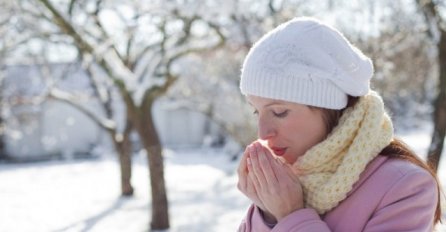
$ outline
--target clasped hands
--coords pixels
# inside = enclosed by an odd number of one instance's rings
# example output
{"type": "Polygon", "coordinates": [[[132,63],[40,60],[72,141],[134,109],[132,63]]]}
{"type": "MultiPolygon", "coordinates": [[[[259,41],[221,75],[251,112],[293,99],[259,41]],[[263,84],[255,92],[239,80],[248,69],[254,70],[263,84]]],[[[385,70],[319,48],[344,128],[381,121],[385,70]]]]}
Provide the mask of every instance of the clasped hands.
{"type": "Polygon", "coordinates": [[[294,211],[304,208],[302,187],[296,175],[291,169],[291,165],[273,156],[272,152],[258,141],[256,141],[247,147],[241,160],[238,170],[238,175],[239,179],[238,186],[239,190],[247,196],[258,207],[263,211],[265,221],[269,223],[276,223],[294,211]]]}

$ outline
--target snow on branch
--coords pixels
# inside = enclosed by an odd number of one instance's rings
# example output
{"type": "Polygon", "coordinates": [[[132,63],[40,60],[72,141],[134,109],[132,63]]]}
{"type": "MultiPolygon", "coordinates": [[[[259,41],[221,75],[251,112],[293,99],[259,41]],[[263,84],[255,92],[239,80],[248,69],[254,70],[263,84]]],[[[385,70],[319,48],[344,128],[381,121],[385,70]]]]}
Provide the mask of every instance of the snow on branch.
{"type": "Polygon", "coordinates": [[[74,107],[83,113],[91,119],[97,124],[101,127],[109,131],[113,131],[116,130],[116,125],[114,121],[106,118],[101,118],[96,114],[98,113],[93,112],[82,105],[76,101],[74,96],[73,95],[66,92],[60,90],[56,88],[52,88],[52,89],[48,91],[47,97],[50,99],[53,99],[61,101],[66,103],[74,107]]]}
{"type": "MultiPolygon", "coordinates": [[[[142,44],[135,44],[135,20],[142,24],[138,17],[131,19],[132,23],[126,25],[132,33],[128,35],[123,44],[125,51],[120,53],[119,39],[113,37],[99,17],[101,10],[105,10],[98,0],[93,12],[88,13],[88,17],[92,18],[93,26],[102,34],[96,38],[96,42],[92,42],[88,34],[75,28],[74,22],[64,17],[60,11],[48,0],[39,0],[52,14],[54,23],[65,33],[74,39],[76,46],[82,54],[85,63],[98,63],[123,94],[130,94],[135,105],[141,105],[145,97],[156,97],[164,93],[175,80],[178,75],[172,72],[172,64],[181,58],[193,53],[199,53],[218,48],[224,44],[225,38],[220,27],[209,19],[205,19],[201,16],[196,14],[189,15],[180,13],[174,10],[166,10],[162,16],[148,16],[148,21],[155,29],[149,38],[141,40],[142,44]],[[135,51],[132,57],[131,51],[135,51]],[[133,50],[130,46],[135,46],[133,50]]],[[[68,14],[72,14],[73,6],[71,1],[68,14]]],[[[129,14],[138,15],[139,8],[129,14]]],[[[125,20],[125,16],[121,14],[121,20],[125,20]]]]}

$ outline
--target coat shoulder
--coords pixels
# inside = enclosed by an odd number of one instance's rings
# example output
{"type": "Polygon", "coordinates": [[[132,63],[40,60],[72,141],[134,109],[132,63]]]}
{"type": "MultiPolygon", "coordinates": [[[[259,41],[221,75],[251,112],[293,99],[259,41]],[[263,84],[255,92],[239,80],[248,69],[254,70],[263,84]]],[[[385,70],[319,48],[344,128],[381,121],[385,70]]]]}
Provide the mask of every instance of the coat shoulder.
{"type": "MultiPolygon", "coordinates": [[[[350,192],[348,197],[342,202],[332,211],[327,214],[324,219],[334,231],[364,231],[366,226],[375,225],[403,225],[402,220],[398,215],[404,215],[405,218],[411,218],[421,216],[428,221],[432,218],[435,207],[437,195],[437,191],[436,180],[428,171],[421,167],[406,160],[390,158],[382,156],[377,156],[368,166],[361,176],[354,189],[350,192]],[[357,210],[357,205],[361,205],[361,210],[357,210]],[[356,218],[353,224],[351,218],[356,218]]],[[[375,230],[378,231],[388,231],[386,230],[375,230]]]]}
{"type": "Polygon", "coordinates": [[[435,183],[435,180],[429,172],[423,168],[407,160],[400,159],[396,158],[390,158],[380,155],[368,165],[365,171],[361,175],[359,181],[355,185],[352,192],[359,188],[364,184],[370,185],[377,185],[378,189],[384,190],[392,186],[397,182],[402,181],[410,181],[416,179],[420,181],[422,180],[430,182],[435,183]]]}

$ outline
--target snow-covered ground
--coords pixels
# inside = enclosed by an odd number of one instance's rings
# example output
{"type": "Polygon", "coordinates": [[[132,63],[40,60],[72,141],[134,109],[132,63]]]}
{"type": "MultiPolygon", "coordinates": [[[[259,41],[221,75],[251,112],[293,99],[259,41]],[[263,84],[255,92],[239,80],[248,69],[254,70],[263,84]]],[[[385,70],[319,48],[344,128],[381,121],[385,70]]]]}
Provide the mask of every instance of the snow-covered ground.
{"type": "MultiPolygon", "coordinates": [[[[109,154],[94,160],[53,161],[24,164],[0,164],[0,232],[31,231],[57,231],[61,232],[72,231],[114,231],[137,232],[148,231],[149,223],[149,196],[148,171],[144,154],[135,154],[132,182],[136,189],[135,196],[131,198],[119,198],[119,173],[116,160],[109,154]]],[[[166,177],[169,194],[172,232],[224,232],[235,231],[249,204],[248,200],[239,193],[236,187],[237,181],[235,171],[237,163],[230,161],[230,157],[222,151],[209,149],[182,150],[165,150],[166,164],[166,177]]],[[[408,133],[402,136],[417,151],[424,153],[429,143],[429,133],[408,133]]],[[[446,182],[446,161],[442,159],[440,179],[446,182]]],[[[446,231],[446,227],[440,227],[440,231],[446,231]]]]}
{"type": "MultiPolygon", "coordinates": [[[[119,198],[119,171],[116,160],[109,155],[95,160],[71,161],[54,161],[25,164],[0,164],[0,232],[31,231],[115,231],[138,232],[147,231],[149,226],[149,195],[148,172],[145,155],[137,154],[134,161],[132,182],[136,190],[134,198],[119,198]]],[[[169,194],[172,231],[197,232],[211,231],[222,232],[235,231],[249,203],[237,190],[235,171],[237,163],[230,161],[230,157],[221,151],[205,149],[176,151],[166,150],[166,177],[169,194]]]]}

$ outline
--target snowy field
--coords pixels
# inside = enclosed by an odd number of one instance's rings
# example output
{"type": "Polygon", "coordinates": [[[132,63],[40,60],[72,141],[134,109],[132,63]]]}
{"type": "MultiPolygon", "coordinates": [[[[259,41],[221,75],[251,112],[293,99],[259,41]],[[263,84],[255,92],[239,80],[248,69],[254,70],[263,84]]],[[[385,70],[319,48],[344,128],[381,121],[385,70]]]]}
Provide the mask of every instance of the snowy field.
{"type": "MultiPolygon", "coordinates": [[[[132,182],[136,190],[134,198],[119,198],[119,171],[116,160],[110,156],[95,160],[73,161],[54,161],[26,164],[0,164],[0,232],[21,231],[104,231],[137,232],[148,231],[149,219],[149,196],[148,171],[144,154],[137,154],[134,161],[132,182]]],[[[211,231],[222,232],[235,231],[249,203],[236,189],[236,177],[234,172],[237,164],[229,161],[229,156],[222,152],[208,149],[176,151],[166,150],[166,177],[169,194],[172,231],[197,232],[211,231]]]]}
{"type": "MultiPolygon", "coordinates": [[[[41,231],[68,232],[76,231],[139,232],[148,231],[149,223],[149,196],[148,172],[144,154],[135,154],[132,182],[136,190],[134,198],[119,198],[119,174],[116,160],[110,154],[93,160],[52,161],[24,164],[0,164],[0,232],[30,231],[37,232],[41,231]]],[[[250,202],[237,191],[235,170],[238,163],[231,162],[228,155],[221,151],[208,149],[196,149],[192,150],[165,150],[166,164],[166,177],[169,194],[172,232],[226,232],[235,231],[250,202]]],[[[418,132],[402,136],[417,151],[423,154],[430,141],[427,133],[418,132]]],[[[442,161],[440,179],[446,181],[445,159],[442,161]]],[[[446,227],[440,227],[438,231],[446,231],[446,227]]]]}

